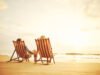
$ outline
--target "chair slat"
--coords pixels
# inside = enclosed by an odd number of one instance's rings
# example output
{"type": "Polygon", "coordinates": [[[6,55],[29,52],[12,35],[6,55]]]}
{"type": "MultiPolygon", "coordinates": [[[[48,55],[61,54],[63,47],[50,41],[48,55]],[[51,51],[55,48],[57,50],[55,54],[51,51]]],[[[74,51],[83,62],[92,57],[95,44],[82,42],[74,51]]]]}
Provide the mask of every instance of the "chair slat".
{"type": "Polygon", "coordinates": [[[47,63],[48,61],[48,57],[51,61],[52,57],[54,59],[52,51],[51,44],[49,38],[45,38],[43,39],[35,39],[36,44],[37,46],[37,50],[39,53],[41,58],[47,58],[47,63]]]}

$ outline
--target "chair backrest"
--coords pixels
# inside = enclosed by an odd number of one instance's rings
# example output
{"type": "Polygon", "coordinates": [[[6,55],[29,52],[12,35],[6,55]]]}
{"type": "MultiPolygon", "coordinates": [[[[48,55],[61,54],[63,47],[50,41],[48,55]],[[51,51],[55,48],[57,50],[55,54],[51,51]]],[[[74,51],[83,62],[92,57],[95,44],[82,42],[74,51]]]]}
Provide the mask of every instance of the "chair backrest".
{"type": "Polygon", "coordinates": [[[13,41],[13,42],[15,49],[16,52],[18,56],[24,58],[28,58],[27,51],[24,49],[26,49],[24,41],[20,41],[20,43],[16,42],[18,41],[13,41]]]}
{"type": "Polygon", "coordinates": [[[37,45],[37,49],[41,57],[47,57],[45,58],[49,57],[48,58],[53,56],[51,44],[49,38],[45,38],[43,39],[35,39],[36,45],[37,45]]]}

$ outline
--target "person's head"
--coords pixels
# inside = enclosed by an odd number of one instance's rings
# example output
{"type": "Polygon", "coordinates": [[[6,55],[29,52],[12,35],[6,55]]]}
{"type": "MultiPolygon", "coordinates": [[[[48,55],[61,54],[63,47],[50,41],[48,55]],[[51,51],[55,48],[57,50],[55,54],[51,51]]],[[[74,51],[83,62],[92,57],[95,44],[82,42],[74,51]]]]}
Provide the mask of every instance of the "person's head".
{"type": "Polygon", "coordinates": [[[21,38],[19,38],[15,41],[20,42],[21,40],[21,38]]]}
{"type": "Polygon", "coordinates": [[[44,39],[45,37],[45,35],[41,35],[41,37],[39,38],[44,39]]]}

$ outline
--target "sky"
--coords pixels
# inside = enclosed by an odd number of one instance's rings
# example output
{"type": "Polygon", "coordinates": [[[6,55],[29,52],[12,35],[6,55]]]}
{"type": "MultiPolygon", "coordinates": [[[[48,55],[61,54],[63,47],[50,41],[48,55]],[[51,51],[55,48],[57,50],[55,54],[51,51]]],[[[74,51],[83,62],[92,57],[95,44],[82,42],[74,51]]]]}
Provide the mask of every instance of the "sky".
{"type": "Polygon", "coordinates": [[[100,10],[100,1],[98,0],[0,0],[0,39],[0,54],[2,54],[8,52],[10,53],[11,52],[15,49],[14,48],[12,41],[17,39],[18,38],[22,38],[25,42],[29,49],[32,50],[36,49],[35,39],[40,37],[42,35],[46,35],[44,36],[49,37],[53,48],[54,52],[59,52],[57,53],[64,52],[81,52],[92,53],[96,53],[100,52],[100,10]]]}

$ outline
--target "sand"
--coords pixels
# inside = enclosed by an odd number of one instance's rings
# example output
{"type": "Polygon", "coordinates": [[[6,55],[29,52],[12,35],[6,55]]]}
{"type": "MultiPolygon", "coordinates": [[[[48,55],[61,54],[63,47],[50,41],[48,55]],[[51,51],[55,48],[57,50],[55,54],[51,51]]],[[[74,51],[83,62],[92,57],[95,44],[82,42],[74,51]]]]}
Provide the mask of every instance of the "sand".
{"type": "Polygon", "coordinates": [[[52,64],[46,65],[44,65],[39,62],[40,63],[34,64],[34,62],[24,62],[20,63],[16,62],[6,62],[10,59],[9,58],[8,56],[1,56],[0,54],[0,75],[100,75],[100,63],[82,63],[84,62],[79,63],[73,62],[56,62],[56,64],[50,63],[52,64]]]}

